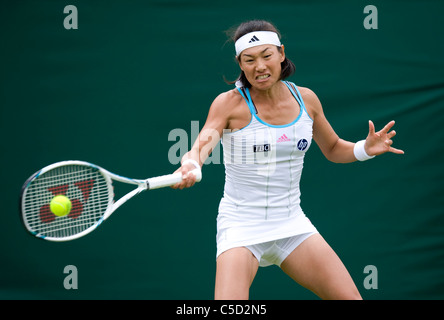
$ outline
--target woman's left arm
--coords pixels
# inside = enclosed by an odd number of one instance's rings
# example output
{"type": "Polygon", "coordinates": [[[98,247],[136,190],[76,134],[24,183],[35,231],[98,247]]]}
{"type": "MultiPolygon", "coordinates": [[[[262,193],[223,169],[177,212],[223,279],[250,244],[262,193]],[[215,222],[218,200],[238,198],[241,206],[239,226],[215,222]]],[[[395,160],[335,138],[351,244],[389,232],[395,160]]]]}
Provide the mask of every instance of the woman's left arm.
{"type": "MultiPolygon", "coordinates": [[[[329,123],[324,114],[321,103],[315,93],[309,89],[305,88],[300,88],[301,93],[308,113],[313,120],[313,138],[320,148],[325,157],[332,162],[341,163],[347,163],[357,161],[354,150],[355,143],[344,140],[339,137],[329,123]]],[[[396,122],[390,121],[380,132],[375,132],[375,128],[373,122],[369,120],[369,132],[364,144],[365,153],[369,156],[374,156],[389,152],[400,154],[404,154],[404,151],[392,147],[393,142],[392,139],[396,134],[395,130],[389,131],[396,122]]]]}

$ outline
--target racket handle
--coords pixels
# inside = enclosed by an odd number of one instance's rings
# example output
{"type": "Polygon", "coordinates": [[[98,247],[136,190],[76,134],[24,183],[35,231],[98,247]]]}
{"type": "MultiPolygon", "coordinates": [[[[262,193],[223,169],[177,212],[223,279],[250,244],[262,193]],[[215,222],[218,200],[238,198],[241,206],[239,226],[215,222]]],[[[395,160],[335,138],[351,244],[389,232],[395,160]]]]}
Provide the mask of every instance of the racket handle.
{"type": "MultiPolygon", "coordinates": [[[[160,188],[171,186],[177,183],[182,181],[182,175],[179,171],[178,173],[155,177],[148,179],[147,180],[148,189],[150,190],[160,188]]],[[[191,171],[196,177],[196,182],[200,182],[201,181],[202,175],[201,170],[197,169],[195,169],[191,171]]]]}

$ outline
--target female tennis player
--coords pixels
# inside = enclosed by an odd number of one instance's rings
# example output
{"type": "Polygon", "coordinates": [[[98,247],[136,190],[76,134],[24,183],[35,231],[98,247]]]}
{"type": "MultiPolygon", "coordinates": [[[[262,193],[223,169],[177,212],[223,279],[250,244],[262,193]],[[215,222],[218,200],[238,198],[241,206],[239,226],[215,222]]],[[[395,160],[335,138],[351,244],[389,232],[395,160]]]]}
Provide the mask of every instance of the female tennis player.
{"type": "Polygon", "coordinates": [[[333,162],[342,163],[367,160],[387,152],[403,155],[403,151],[392,147],[395,131],[390,131],[395,121],[390,122],[380,131],[376,133],[373,123],[369,120],[369,133],[365,140],[354,143],[340,139],[325,117],[320,101],[312,90],[283,81],[295,71],[293,63],[287,58],[277,30],[270,22],[254,20],[242,23],[233,34],[236,56],[241,72],[235,88],[219,95],[212,104],[205,124],[192,148],[183,158],[179,170],[187,178],[173,187],[182,189],[194,185],[195,177],[187,173],[196,167],[200,168],[221,137],[224,151],[225,177],[224,195],[220,202],[217,220],[217,261],[215,287],[215,299],[248,299],[251,285],[259,266],[277,265],[294,280],[323,299],[361,299],[360,293],[342,262],[301,209],[299,184],[302,171],[304,156],[314,139],[327,159],[333,162]]]}

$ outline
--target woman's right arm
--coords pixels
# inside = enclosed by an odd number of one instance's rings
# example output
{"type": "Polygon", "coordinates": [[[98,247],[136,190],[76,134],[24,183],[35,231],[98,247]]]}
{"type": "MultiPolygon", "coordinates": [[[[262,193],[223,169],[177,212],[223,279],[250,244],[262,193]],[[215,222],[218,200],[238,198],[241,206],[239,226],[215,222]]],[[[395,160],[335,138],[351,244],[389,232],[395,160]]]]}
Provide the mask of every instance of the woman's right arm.
{"type": "Polygon", "coordinates": [[[233,92],[229,91],[221,94],[214,100],[211,106],[205,123],[190,151],[183,156],[181,160],[181,167],[174,172],[181,172],[183,177],[183,181],[171,187],[177,189],[181,189],[193,186],[195,182],[195,178],[194,175],[188,175],[188,172],[196,168],[194,164],[198,164],[200,169],[219,141],[222,136],[224,129],[228,127],[228,123],[230,119],[231,113],[232,98],[233,92]],[[189,159],[194,160],[195,161],[185,161],[189,159]]]}

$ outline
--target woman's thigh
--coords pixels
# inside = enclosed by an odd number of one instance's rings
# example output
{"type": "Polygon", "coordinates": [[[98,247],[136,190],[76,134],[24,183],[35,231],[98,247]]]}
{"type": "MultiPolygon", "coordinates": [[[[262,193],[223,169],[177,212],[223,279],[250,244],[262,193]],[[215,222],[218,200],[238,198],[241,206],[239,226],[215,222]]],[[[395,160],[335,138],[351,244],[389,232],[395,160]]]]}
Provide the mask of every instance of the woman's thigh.
{"type": "Polygon", "coordinates": [[[244,247],[239,247],[237,248],[233,248],[224,252],[218,256],[216,266],[215,298],[217,300],[249,299],[249,289],[256,274],[258,269],[259,263],[251,251],[244,247]]]}
{"type": "Polygon", "coordinates": [[[310,290],[323,299],[362,299],[349,273],[340,259],[320,234],[314,234],[301,243],[281,264],[282,270],[298,283],[310,290]]]}

